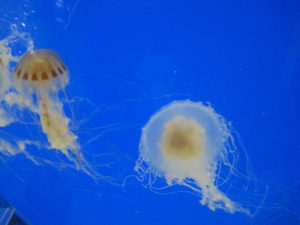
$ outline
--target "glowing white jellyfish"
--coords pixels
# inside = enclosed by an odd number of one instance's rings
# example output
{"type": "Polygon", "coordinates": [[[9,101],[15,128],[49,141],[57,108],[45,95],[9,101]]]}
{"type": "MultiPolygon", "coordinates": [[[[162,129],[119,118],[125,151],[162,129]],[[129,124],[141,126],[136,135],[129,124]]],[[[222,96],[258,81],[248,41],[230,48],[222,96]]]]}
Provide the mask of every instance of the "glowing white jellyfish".
{"type": "Polygon", "coordinates": [[[191,189],[202,196],[200,203],[207,206],[212,210],[220,208],[231,213],[239,211],[249,214],[248,210],[230,199],[219,189],[217,183],[221,178],[220,174],[221,164],[229,167],[230,173],[234,173],[234,165],[229,159],[230,154],[236,154],[233,139],[230,128],[223,117],[215,112],[212,107],[206,106],[200,102],[192,102],[188,100],[186,101],[175,101],[164,107],[158,112],[151,117],[147,124],[143,127],[139,147],[140,156],[134,169],[145,179],[149,176],[147,185],[151,188],[159,177],[164,178],[169,186],[175,184],[184,185],[191,189]]]}

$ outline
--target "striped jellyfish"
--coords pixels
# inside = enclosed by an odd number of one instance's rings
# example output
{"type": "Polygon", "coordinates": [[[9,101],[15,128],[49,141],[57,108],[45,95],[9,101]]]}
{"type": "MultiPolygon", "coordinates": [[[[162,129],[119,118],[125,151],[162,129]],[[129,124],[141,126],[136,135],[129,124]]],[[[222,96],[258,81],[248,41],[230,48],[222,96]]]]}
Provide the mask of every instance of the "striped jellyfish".
{"type": "MultiPolygon", "coordinates": [[[[243,177],[235,168],[235,164],[238,154],[234,141],[230,124],[221,115],[217,114],[211,106],[207,106],[200,102],[187,101],[175,101],[165,106],[151,117],[147,124],[143,127],[139,145],[139,157],[134,168],[137,173],[139,178],[146,186],[152,190],[162,190],[161,186],[157,187],[158,180],[165,181],[167,186],[178,185],[183,185],[201,197],[200,203],[207,206],[212,210],[219,208],[231,213],[238,212],[246,213],[250,215],[250,211],[245,207],[229,198],[220,188],[224,183],[229,182],[231,175],[243,177]],[[222,170],[227,166],[227,175],[222,170]]],[[[249,177],[246,172],[244,177],[247,181],[249,177]]]]}
{"type": "Polygon", "coordinates": [[[58,95],[60,91],[64,91],[65,86],[69,83],[69,74],[64,62],[56,52],[48,49],[39,49],[37,50],[31,51],[23,55],[14,70],[13,79],[15,88],[25,100],[30,102],[26,105],[31,105],[32,111],[35,111],[39,114],[42,130],[46,135],[50,144],[50,147],[61,151],[69,158],[75,157],[78,161],[79,156],[77,152],[79,145],[77,141],[77,137],[69,128],[70,119],[66,117],[63,109],[63,105],[60,100],[58,95]]]}

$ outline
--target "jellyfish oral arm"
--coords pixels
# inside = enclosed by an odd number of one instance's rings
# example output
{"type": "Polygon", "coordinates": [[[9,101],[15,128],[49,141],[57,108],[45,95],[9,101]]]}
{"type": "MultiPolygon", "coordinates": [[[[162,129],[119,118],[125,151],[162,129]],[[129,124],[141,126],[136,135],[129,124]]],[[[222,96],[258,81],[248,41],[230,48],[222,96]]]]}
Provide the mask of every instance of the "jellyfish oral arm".
{"type": "Polygon", "coordinates": [[[51,145],[51,148],[62,150],[65,154],[69,155],[68,148],[75,153],[78,146],[77,141],[77,136],[69,130],[69,119],[65,116],[63,111],[62,106],[57,100],[53,102],[50,98],[46,96],[41,96],[39,102],[39,107],[41,123],[43,131],[47,136],[48,140],[51,145]]]}

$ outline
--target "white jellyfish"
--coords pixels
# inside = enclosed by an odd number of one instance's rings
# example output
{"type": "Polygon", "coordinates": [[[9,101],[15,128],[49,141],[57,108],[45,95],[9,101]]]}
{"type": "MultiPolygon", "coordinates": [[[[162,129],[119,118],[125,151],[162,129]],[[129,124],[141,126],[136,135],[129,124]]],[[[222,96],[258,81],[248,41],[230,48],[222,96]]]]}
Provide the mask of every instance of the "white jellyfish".
{"type": "Polygon", "coordinates": [[[0,96],[1,96],[5,95],[3,93],[6,91],[7,87],[5,79],[6,79],[7,75],[7,69],[5,65],[6,63],[4,62],[4,58],[1,54],[0,59],[0,96]]]}
{"type": "Polygon", "coordinates": [[[0,127],[6,126],[13,121],[13,118],[7,113],[3,107],[2,101],[5,96],[5,95],[10,88],[11,86],[11,80],[10,80],[8,68],[9,58],[6,52],[2,48],[1,43],[0,46],[0,127]]]}
{"type": "MultiPolygon", "coordinates": [[[[3,96],[7,89],[6,79],[7,75],[7,73],[6,69],[5,64],[2,58],[4,57],[0,56],[0,102],[2,97],[3,96]]],[[[0,127],[3,126],[7,125],[7,123],[9,123],[7,119],[3,119],[1,118],[6,117],[5,111],[4,111],[1,106],[0,111],[0,127]]]]}
{"type": "Polygon", "coordinates": [[[14,25],[11,25],[11,34],[5,38],[0,41],[0,127],[3,127],[7,126],[15,121],[15,117],[8,107],[8,105],[12,103],[12,99],[11,98],[15,95],[14,90],[12,77],[10,71],[11,65],[19,61],[19,57],[15,55],[16,54],[12,52],[18,51],[14,45],[18,46],[18,47],[22,46],[24,48],[29,51],[33,49],[33,43],[30,37],[27,33],[22,33],[18,31],[14,25]],[[7,103],[7,97],[11,101],[7,103]]]}
{"type": "Polygon", "coordinates": [[[235,173],[234,163],[236,151],[230,125],[225,120],[223,117],[215,112],[212,107],[204,105],[200,102],[187,101],[175,101],[165,106],[159,111],[151,117],[147,124],[143,127],[139,147],[139,156],[134,170],[146,181],[146,185],[151,188],[158,178],[164,178],[169,186],[176,184],[183,185],[189,188],[196,193],[202,196],[200,203],[207,206],[212,210],[220,208],[231,213],[240,212],[250,214],[249,210],[238,203],[233,201],[223,192],[219,188],[219,183],[226,182],[226,177],[221,178],[222,169],[221,165],[229,167],[229,173],[235,173]]]}

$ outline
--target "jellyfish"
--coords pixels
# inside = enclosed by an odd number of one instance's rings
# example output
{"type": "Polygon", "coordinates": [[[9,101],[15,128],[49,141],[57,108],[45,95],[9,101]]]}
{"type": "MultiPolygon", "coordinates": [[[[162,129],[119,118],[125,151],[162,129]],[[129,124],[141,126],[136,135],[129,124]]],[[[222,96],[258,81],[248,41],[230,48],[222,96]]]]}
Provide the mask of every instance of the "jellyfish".
{"type": "MultiPolygon", "coordinates": [[[[66,93],[65,88],[69,83],[69,72],[61,57],[55,51],[48,49],[43,49],[31,50],[29,45],[29,50],[22,57],[11,55],[11,49],[7,44],[10,38],[2,45],[0,44],[0,82],[0,101],[0,127],[4,127],[0,132],[0,153],[5,156],[13,156],[17,154],[23,154],[36,165],[49,164],[60,169],[65,168],[75,168],[83,172],[95,181],[101,178],[106,179],[103,175],[99,174],[94,167],[92,167],[83,152],[82,147],[76,134],[77,125],[74,121],[75,117],[70,101],[66,93]],[[20,135],[14,131],[18,129],[22,129],[26,130],[24,134],[20,135]],[[16,62],[18,63],[12,71],[9,66],[16,62]],[[45,135],[41,135],[40,130],[45,135]],[[45,154],[44,150],[49,151],[45,154]]],[[[31,43],[31,41],[25,43],[31,43]]]]}
{"type": "Polygon", "coordinates": [[[8,74],[9,74],[8,69],[8,57],[4,51],[3,52],[0,45],[0,100],[2,100],[4,95],[9,89],[11,85],[10,82],[11,84],[8,74]]]}
{"type": "Polygon", "coordinates": [[[48,49],[38,49],[29,52],[22,56],[14,70],[13,79],[15,88],[26,101],[30,103],[31,107],[39,114],[42,130],[46,135],[50,144],[50,148],[56,149],[62,151],[68,158],[72,158],[71,152],[78,158],[77,150],[79,147],[77,140],[77,136],[70,130],[69,125],[70,119],[66,117],[63,109],[63,105],[59,98],[59,92],[64,90],[69,81],[69,74],[64,62],[56,52],[48,49]]]}
{"type": "Polygon", "coordinates": [[[8,64],[8,56],[4,53],[6,52],[1,51],[1,47],[0,50],[0,127],[2,127],[6,126],[12,122],[13,122],[13,117],[10,116],[5,109],[5,106],[2,101],[5,97],[6,93],[7,93],[11,86],[11,81],[9,77],[8,64]]]}
{"type": "Polygon", "coordinates": [[[4,96],[5,91],[6,93],[7,88],[7,84],[6,80],[7,76],[6,77],[7,73],[7,69],[5,64],[4,59],[2,55],[0,55],[0,95],[1,97],[4,96]]]}
{"type": "Polygon", "coordinates": [[[0,74],[2,78],[3,74],[3,71],[5,71],[5,68],[4,63],[2,59],[2,57],[0,57],[0,74]]]}
{"type": "MultiPolygon", "coordinates": [[[[6,87],[5,82],[5,80],[6,68],[2,58],[2,56],[0,56],[0,96],[2,96],[4,95],[6,87]]],[[[5,122],[6,120],[1,119],[4,115],[5,112],[4,111],[1,106],[0,111],[0,126],[4,126],[8,123],[5,122]]],[[[2,100],[1,97],[0,98],[0,100],[2,100]]]]}
{"type": "Polygon", "coordinates": [[[159,178],[165,180],[167,186],[178,185],[183,185],[193,192],[201,196],[200,204],[209,206],[207,207],[212,210],[219,208],[231,213],[240,212],[250,214],[249,210],[240,204],[231,200],[219,187],[222,182],[226,182],[226,176],[222,178],[222,171],[226,165],[229,169],[229,174],[235,173],[234,162],[236,158],[237,152],[231,132],[231,125],[221,115],[217,114],[211,106],[207,106],[200,102],[187,101],[175,101],[165,106],[159,111],[151,117],[147,124],[143,127],[139,145],[139,156],[134,169],[139,175],[143,181],[146,180],[146,186],[152,188],[159,178]]]}

